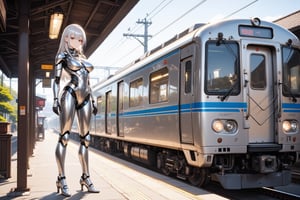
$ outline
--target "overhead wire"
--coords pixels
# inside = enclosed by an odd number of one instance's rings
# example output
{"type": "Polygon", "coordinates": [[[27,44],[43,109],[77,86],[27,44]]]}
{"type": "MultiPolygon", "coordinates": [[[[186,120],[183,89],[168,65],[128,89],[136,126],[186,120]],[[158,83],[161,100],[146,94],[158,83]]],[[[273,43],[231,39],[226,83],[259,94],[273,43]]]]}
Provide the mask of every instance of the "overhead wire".
{"type": "Polygon", "coordinates": [[[154,37],[162,32],[168,28],[181,19],[195,9],[207,1],[208,0],[202,0],[202,1],[198,3],[194,6],[188,10],[180,16],[174,20],[170,23],[155,34],[152,36],[154,37]]]}
{"type": "MultiPolygon", "coordinates": [[[[202,1],[198,3],[178,17],[170,23],[164,27],[156,33],[152,35],[151,39],[164,31],[171,26],[184,17],[194,10],[207,1],[208,0],[202,0],[202,1]]],[[[174,0],[172,0],[169,1],[155,13],[151,16],[151,14],[161,6],[166,0],[164,0],[158,4],[149,14],[148,17],[151,19],[158,14],[174,0]]],[[[247,8],[258,1],[259,0],[254,0],[246,5],[231,13],[223,18],[224,19],[228,18],[243,10],[247,8]]],[[[121,57],[115,62],[113,64],[120,62],[123,58],[135,52],[141,46],[136,46],[135,48],[131,50],[125,55],[121,57]]],[[[141,27],[140,25],[139,28],[141,27]]]]}
{"type": "MultiPolygon", "coordinates": [[[[202,4],[208,0],[202,0],[202,1],[198,3],[190,9],[187,11],[182,15],[177,18],[165,27],[155,34],[154,33],[153,37],[164,31],[166,29],[175,23],[188,14],[193,10],[200,6],[202,4]]],[[[159,10],[159,12],[155,13],[154,17],[156,15],[163,10],[166,6],[170,4],[173,0],[172,0],[168,2],[164,7],[159,10]]],[[[140,47],[138,46],[136,47],[127,54],[124,56],[127,56],[131,54],[140,47]]],[[[121,58],[116,62],[114,63],[118,63],[118,62],[123,59],[123,57],[121,58]]]]}
{"type": "MultiPolygon", "coordinates": [[[[127,38],[125,37],[121,37],[120,40],[119,40],[108,49],[105,54],[106,55],[110,54],[115,48],[120,46],[124,44],[126,42],[127,38]]],[[[143,26],[141,26],[136,23],[135,22],[135,26],[131,29],[129,28],[127,29],[130,29],[130,33],[134,33],[142,27],[143,26]]],[[[163,0],[148,14],[149,16],[156,10],[166,1],[168,0],[163,0]]],[[[170,0],[164,7],[169,4],[169,3],[173,1],[174,0],[170,0]]]]}
{"type": "MultiPolygon", "coordinates": [[[[168,2],[152,16],[151,16],[153,12],[159,8],[165,1],[168,1],[166,0],[162,0],[157,6],[148,13],[146,14],[145,18],[150,18],[150,19],[163,10],[166,6],[170,4],[173,0],[169,0],[169,2],[168,2]]],[[[144,26],[142,26],[140,25],[136,23],[132,30],[131,29],[130,33],[137,33],[135,32],[144,26]]]]}
{"type": "Polygon", "coordinates": [[[255,0],[253,1],[239,9],[228,15],[223,18],[224,19],[226,19],[241,11],[242,10],[243,10],[248,7],[257,2],[259,0],[255,0]]]}
{"type": "MultiPolygon", "coordinates": [[[[157,10],[155,9],[150,13],[149,12],[150,19],[151,19],[157,15],[158,14],[171,3],[173,2],[173,0],[169,0],[169,2],[168,2],[161,8],[155,13],[151,16],[151,13],[155,11],[154,10],[157,10]]],[[[158,6],[157,7],[158,9],[158,6]]]]}
{"type": "MultiPolygon", "coordinates": [[[[167,1],[168,0],[164,0],[162,1],[153,9],[149,12],[148,16],[145,17],[151,17],[150,19],[157,15],[159,13],[165,8],[172,2],[173,2],[173,0],[169,0],[166,4],[163,3],[167,1]],[[155,10],[160,9],[157,11],[155,10]],[[151,14],[154,13],[153,15],[151,14]]],[[[137,46],[133,49],[129,51],[126,55],[120,57],[119,59],[112,63],[112,66],[116,64],[117,63],[118,63],[123,59],[133,53],[138,49],[141,47],[139,45],[137,46]]],[[[136,25],[132,30],[130,33],[134,33],[142,27],[140,24],[136,30],[135,28],[137,27],[137,23],[136,25]]],[[[126,41],[126,37],[121,44],[121,45],[125,43],[126,41]]],[[[109,49],[113,50],[115,48],[113,47],[109,49]]],[[[124,39],[123,37],[122,39],[124,39]]]]}

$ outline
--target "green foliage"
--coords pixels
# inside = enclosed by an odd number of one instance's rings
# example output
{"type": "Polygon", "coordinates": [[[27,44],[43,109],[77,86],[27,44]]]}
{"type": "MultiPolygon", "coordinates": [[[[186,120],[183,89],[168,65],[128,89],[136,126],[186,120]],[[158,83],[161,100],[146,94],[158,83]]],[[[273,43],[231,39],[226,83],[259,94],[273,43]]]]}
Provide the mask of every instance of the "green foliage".
{"type": "Polygon", "coordinates": [[[0,86],[0,102],[7,102],[12,100],[13,98],[13,97],[10,93],[9,88],[8,88],[4,86],[0,86]]]}
{"type": "Polygon", "coordinates": [[[0,115],[0,122],[6,122],[7,121],[4,117],[0,115]]]}
{"type": "Polygon", "coordinates": [[[10,101],[14,100],[13,99],[13,97],[10,92],[8,88],[4,86],[0,86],[0,121],[7,121],[5,117],[3,116],[6,114],[15,114],[10,116],[12,121],[16,120],[16,110],[14,106],[13,107],[10,101]]]}
{"type": "Polygon", "coordinates": [[[13,113],[14,111],[14,107],[9,103],[11,102],[1,102],[0,100],[0,112],[3,113],[13,113]]]}

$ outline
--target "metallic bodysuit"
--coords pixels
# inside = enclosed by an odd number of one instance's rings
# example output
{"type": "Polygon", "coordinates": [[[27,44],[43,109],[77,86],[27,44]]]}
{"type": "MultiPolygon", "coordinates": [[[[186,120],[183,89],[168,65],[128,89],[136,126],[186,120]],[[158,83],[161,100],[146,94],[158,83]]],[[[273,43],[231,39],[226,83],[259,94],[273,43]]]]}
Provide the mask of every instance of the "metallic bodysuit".
{"type": "MultiPolygon", "coordinates": [[[[67,52],[58,54],[56,58],[55,81],[53,86],[54,100],[53,111],[59,115],[60,123],[60,135],[55,154],[58,167],[59,175],[57,183],[58,188],[63,186],[67,188],[66,182],[60,184],[61,178],[65,179],[65,163],[66,149],[69,138],[69,136],[75,115],[77,115],[78,128],[80,136],[79,158],[82,168],[83,174],[80,181],[81,187],[85,184],[90,192],[99,192],[87,186],[92,184],[90,180],[85,181],[89,176],[88,149],[90,140],[89,127],[92,112],[97,112],[97,110],[93,103],[93,100],[89,83],[89,72],[93,71],[93,66],[87,61],[83,55],[77,54],[75,50],[69,50],[71,54],[70,56],[67,52]]],[[[62,187],[62,191],[65,196],[69,196],[68,189],[64,192],[62,187]]]]}

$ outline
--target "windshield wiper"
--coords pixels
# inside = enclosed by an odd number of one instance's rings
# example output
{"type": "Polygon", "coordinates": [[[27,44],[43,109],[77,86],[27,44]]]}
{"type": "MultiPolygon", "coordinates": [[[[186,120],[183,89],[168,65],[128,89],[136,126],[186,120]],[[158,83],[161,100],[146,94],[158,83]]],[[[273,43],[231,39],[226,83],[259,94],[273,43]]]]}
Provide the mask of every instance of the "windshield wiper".
{"type": "Polygon", "coordinates": [[[231,95],[234,90],[238,84],[239,82],[240,81],[236,80],[229,90],[228,90],[226,94],[223,95],[225,96],[220,97],[220,100],[223,101],[230,95],[231,95]]]}
{"type": "Polygon", "coordinates": [[[286,83],[282,83],[282,84],[286,89],[286,90],[288,93],[292,98],[292,102],[296,103],[297,101],[297,100],[294,94],[291,89],[286,83]]]}

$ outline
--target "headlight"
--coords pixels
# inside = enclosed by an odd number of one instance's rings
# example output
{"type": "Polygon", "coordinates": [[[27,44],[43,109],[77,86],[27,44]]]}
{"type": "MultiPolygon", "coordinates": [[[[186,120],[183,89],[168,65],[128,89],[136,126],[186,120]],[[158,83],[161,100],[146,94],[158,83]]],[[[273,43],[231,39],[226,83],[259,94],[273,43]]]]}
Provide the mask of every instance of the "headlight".
{"type": "Polygon", "coordinates": [[[282,127],[284,132],[287,133],[293,133],[297,132],[298,128],[298,122],[295,120],[285,120],[284,122],[283,120],[282,127]]]}
{"type": "Polygon", "coordinates": [[[237,130],[237,125],[236,121],[232,120],[214,120],[212,124],[212,129],[217,133],[232,134],[236,132],[237,130]]]}
{"type": "Polygon", "coordinates": [[[237,125],[235,121],[231,120],[227,120],[226,122],[225,120],[225,126],[224,126],[226,131],[230,133],[234,133],[236,131],[237,127],[237,125]]]}
{"type": "Polygon", "coordinates": [[[215,120],[212,125],[213,130],[218,133],[222,132],[224,130],[224,126],[221,120],[215,120]]]}

